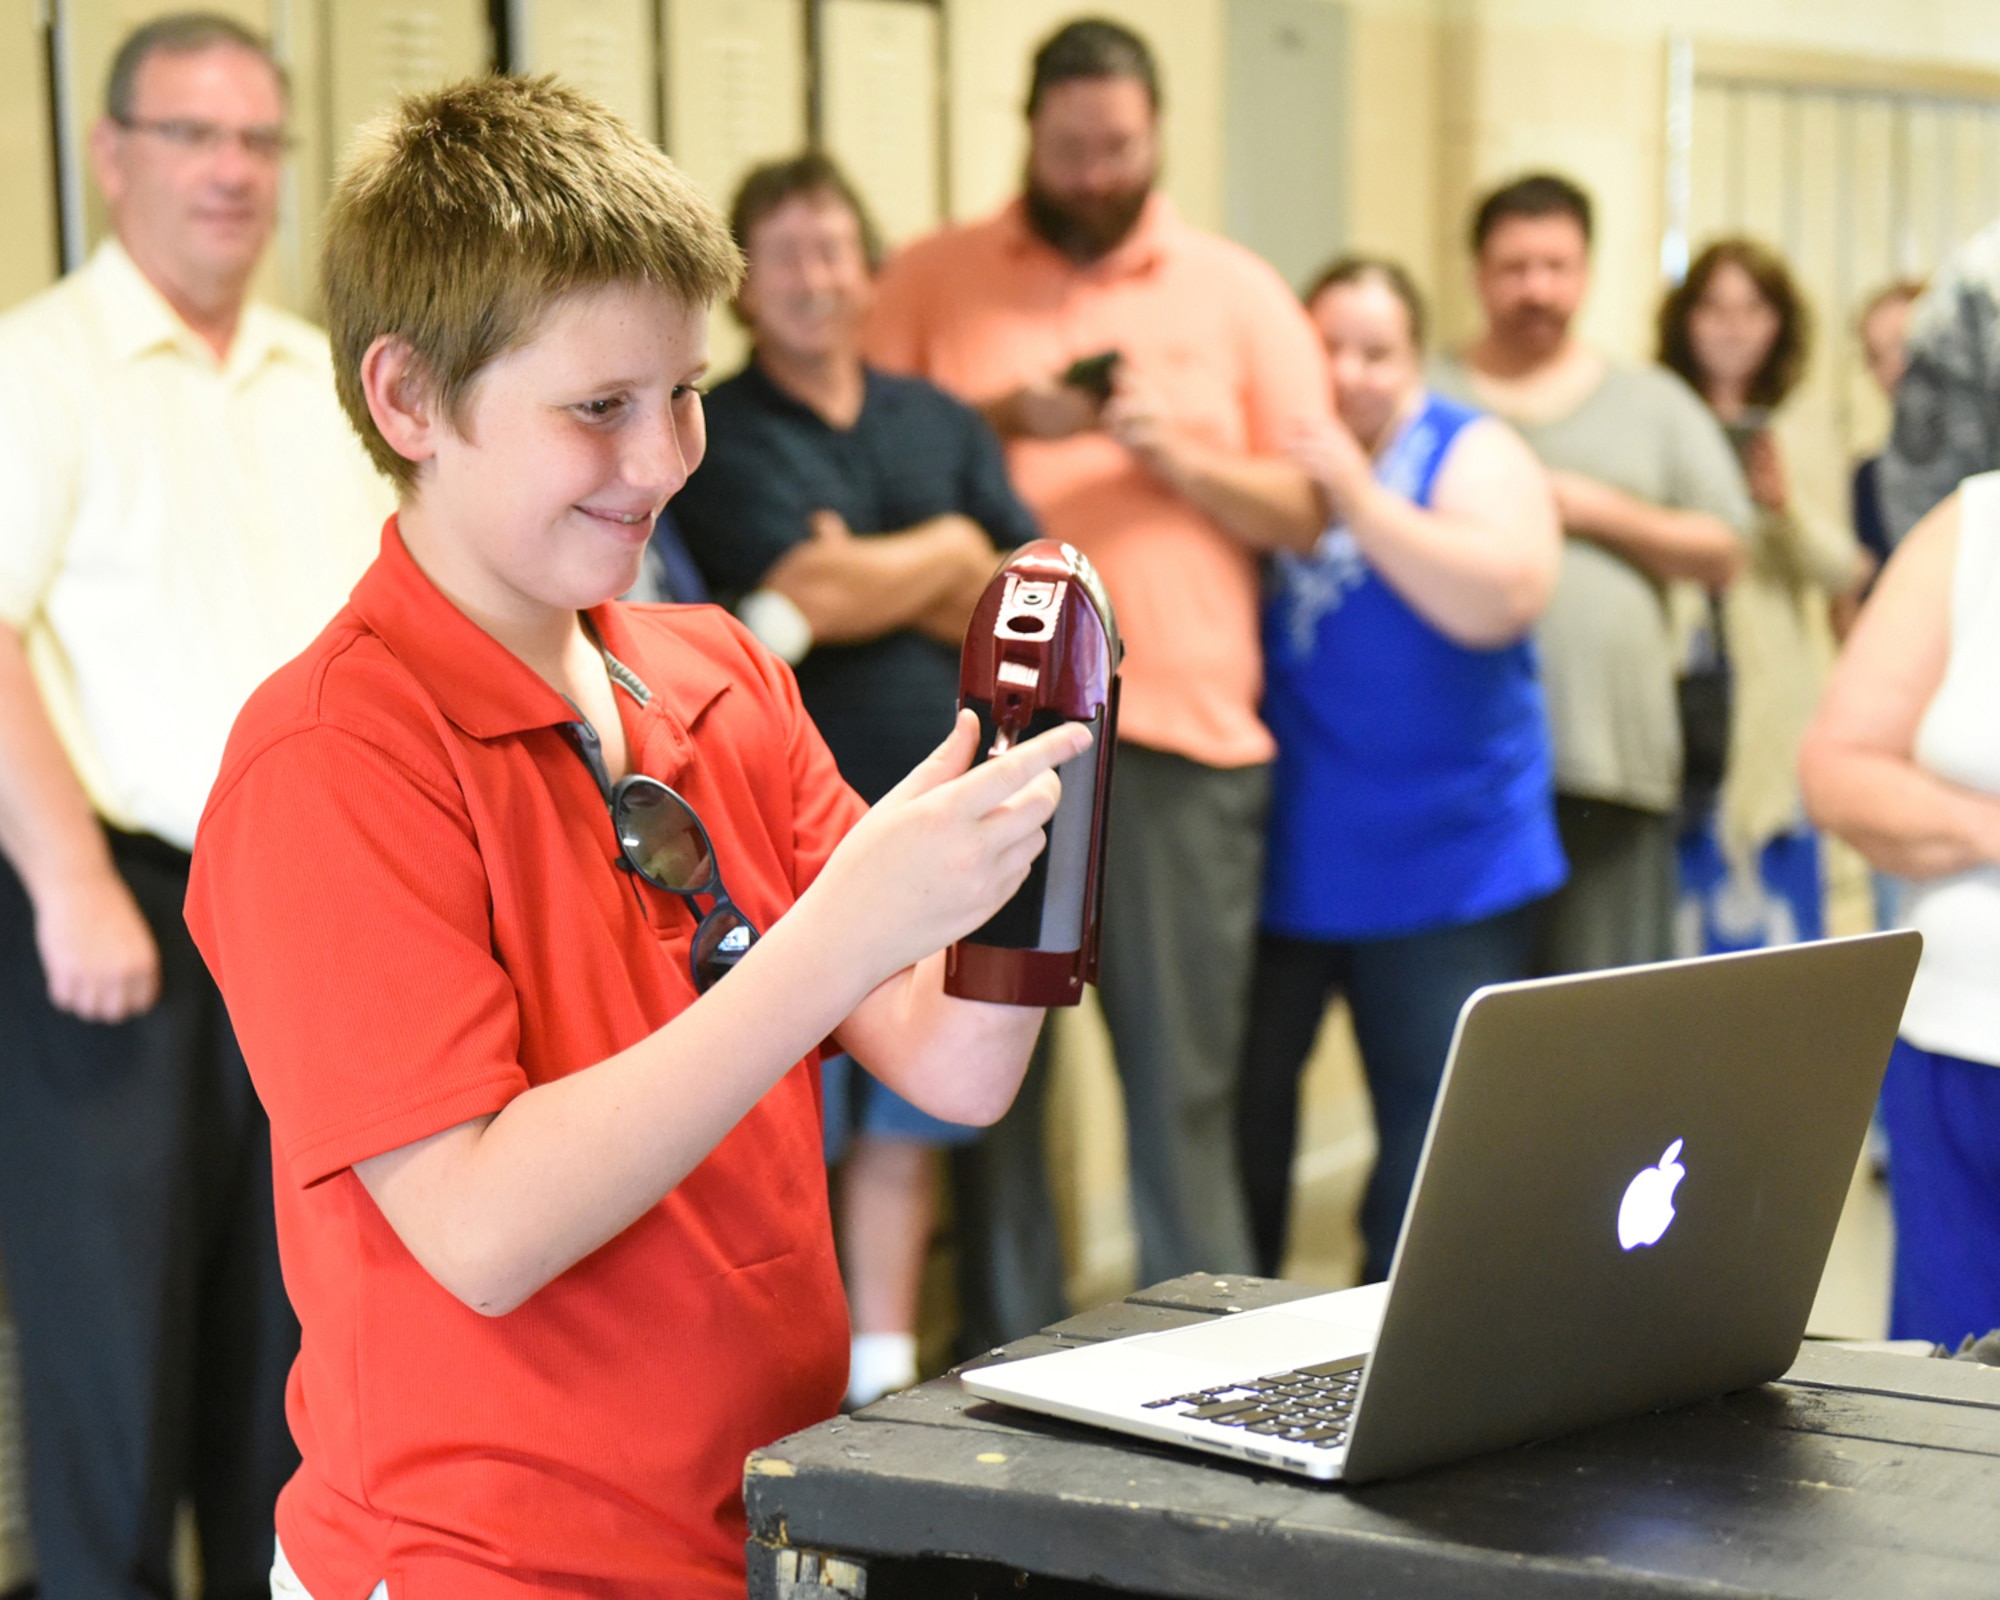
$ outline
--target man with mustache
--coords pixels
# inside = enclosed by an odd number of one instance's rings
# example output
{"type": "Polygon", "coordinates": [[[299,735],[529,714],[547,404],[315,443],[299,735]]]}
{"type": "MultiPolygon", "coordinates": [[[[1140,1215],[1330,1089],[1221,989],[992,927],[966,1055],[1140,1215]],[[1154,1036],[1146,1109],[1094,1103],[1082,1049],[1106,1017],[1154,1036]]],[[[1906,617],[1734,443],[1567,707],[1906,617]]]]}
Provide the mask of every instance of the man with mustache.
{"type": "Polygon", "coordinates": [[[1563,177],[1535,173],[1496,189],[1477,208],[1470,235],[1486,330],[1463,354],[1437,363],[1435,387],[1499,415],[1516,427],[1548,469],[1566,539],[1555,597],[1536,629],[1555,751],[1558,826],[1570,865],[1570,881],[1550,900],[1537,966],[1548,974],[1663,960],[1674,954],[1673,921],[1678,888],[1675,848],[1683,747],[1675,689],[1678,662],[1667,591],[1678,582],[1719,593],[1743,565],[1742,533],[1753,520],[1740,469],[1718,424],[1692,390],[1664,368],[1614,363],[1572,334],[1572,322],[1589,287],[1592,212],[1588,196],[1563,177]]]}
{"type": "MultiPolygon", "coordinates": [[[[995,217],[915,243],[890,262],[881,281],[866,350],[879,366],[924,375],[979,407],[1006,442],[1012,480],[1048,534],[1081,548],[1104,577],[1128,648],[1110,818],[1100,994],[1125,1091],[1141,1279],[1248,1268],[1250,1254],[1230,1131],[1258,898],[1272,739],[1259,719],[1258,558],[1266,550],[1311,548],[1327,518],[1318,490],[1282,450],[1295,427],[1328,417],[1327,383],[1314,331],[1276,273],[1238,246],[1188,226],[1157,190],[1160,92],[1153,56],[1141,38],[1114,23],[1088,19],[1063,26],[1036,53],[1028,102],[1026,192],[995,217]]],[[[983,1341],[1027,1331],[1063,1313],[1059,1265],[1041,1172],[1039,1108],[1033,1073],[1013,1115],[956,1165],[967,1331],[983,1341]]]]}
{"type": "Polygon", "coordinates": [[[85,265],[0,320],[0,1241],[23,1365],[30,1521],[41,1595],[70,1600],[171,1594],[177,1505],[192,1500],[208,1600],[268,1595],[275,1496],[299,1460],[284,1420],[285,1383],[299,1334],[278,1273],[269,1133],[225,1012],[182,918],[196,824],[242,701],[330,620],[369,558],[371,534],[393,504],[337,407],[325,335],[248,297],[276,219],[286,145],[287,87],[266,42],[227,17],[192,12],[147,21],[119,49],[88,149],[112,230],[85,265]]]}

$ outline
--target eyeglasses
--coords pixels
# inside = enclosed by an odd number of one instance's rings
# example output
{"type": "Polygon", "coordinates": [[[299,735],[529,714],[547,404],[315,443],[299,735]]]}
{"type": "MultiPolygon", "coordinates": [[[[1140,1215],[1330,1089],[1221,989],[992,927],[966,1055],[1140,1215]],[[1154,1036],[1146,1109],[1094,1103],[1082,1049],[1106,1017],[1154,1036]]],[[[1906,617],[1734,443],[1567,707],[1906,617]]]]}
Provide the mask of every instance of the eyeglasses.
{"type": "Polygon", "coordinates": [[[293,140],[282,128],[270,126],[232,128],[204,120],[184,118],[156,119],[119,118],[118,125],[127,131],[151,134],[186,154],[205,156],[213,155],[232,142],[239,144],[246,154],[260,161],[275,164],[293,145],[293,140]]]}
{"type": "Polygon", "coordinates": [[[705,992],[731,970],[760,936],[754,926],[726,894],[710,837],[695,810],[669,786],[639,773],[611,782],[598,735],[586,719],[561,725],[588,766],[609,808],[621,853],[619,867],[684,900],[699,914],[698,895],[716,902],[699,920],[690,948],[690,971],[698,993],[705,992]]]}

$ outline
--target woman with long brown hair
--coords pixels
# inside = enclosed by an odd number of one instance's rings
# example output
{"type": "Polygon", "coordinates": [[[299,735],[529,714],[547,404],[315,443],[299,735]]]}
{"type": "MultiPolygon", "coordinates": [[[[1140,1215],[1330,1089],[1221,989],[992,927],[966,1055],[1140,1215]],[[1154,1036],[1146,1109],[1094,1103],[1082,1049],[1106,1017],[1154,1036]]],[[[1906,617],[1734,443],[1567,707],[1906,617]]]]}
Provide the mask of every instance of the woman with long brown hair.
{"type": "Polygon", "coordinates": [[[1715,649],[1716,619],[1730,684],[1725,725],[1706,731],[1700,719],[1719,714],[1721,699],[1684,698],[1692,779],[1686,795],[1682,847],[1682,953],[1748,948],[1819,936],[1825,931],[1820,850],[1802,809],[1795,773],[1798,747],[1833,659],[1827,601],[1858,588],[1870,566],[1845,528],[1802,505],[1773,417],[1799,386],[1810,350],[1811,314],[1782,258],[1755,239],[1731,236],[1711,243],[1660,306],[1659,359],[1689,382],[1711,408],[1737,450],[1758,515],[1749,570],[1693,629],[1696,652],[1715,649]],[[1720,771],[1700,769],[1704,732],[1712,733],[1720,771]]]}

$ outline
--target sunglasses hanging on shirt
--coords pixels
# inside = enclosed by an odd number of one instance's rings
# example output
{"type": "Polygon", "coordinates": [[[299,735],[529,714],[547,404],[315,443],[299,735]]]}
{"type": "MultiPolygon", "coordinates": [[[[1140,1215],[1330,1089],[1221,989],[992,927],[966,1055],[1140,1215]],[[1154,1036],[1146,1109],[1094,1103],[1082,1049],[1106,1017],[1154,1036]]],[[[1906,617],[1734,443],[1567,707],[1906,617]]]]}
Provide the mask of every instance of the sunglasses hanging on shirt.
{"type": "Polygon", "coordinates": [[[690,970],[697,992],[705,992],[731,970],[759,937],[757,929],[726,894],[710,835],[695,810],[669,786],[644,774],[631,774],[612,783],[595,728],[580,713],[578,719],[561,726],[589,769],[610,812],[621,854],[618,867],[687,902],[700,918],[690,948],[690,970]],[[697,896],[713,900],[713,906],[703,915],[697,896]]]}

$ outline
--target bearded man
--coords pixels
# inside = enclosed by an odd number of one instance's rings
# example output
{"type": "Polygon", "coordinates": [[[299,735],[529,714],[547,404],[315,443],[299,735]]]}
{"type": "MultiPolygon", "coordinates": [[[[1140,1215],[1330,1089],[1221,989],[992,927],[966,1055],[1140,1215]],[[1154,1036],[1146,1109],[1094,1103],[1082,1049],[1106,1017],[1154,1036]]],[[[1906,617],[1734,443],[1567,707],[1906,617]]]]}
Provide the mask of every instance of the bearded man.
{"type": "MultiPolygon", "coordinates": [[[[995,217],[912,244],[884,269],[865,343],[872,364],[926,377],[980,409],[1006,443],[1010,477],[1046,532],[1083,550],[1105,579],[1127,647],[1108,850],[1100,993],[1125,1093],[1142,1282],[1194,1271],[1248,1271],[1251,1259],[1232,1147],[1232,1111],[1257,914],[1272,738],[1259,719],[1258,558],[1267,551],[1311,549],[1328,517],[1316,487],[1282,452],[1293,431],[1327,416],[1325,366],[1312,327],[1277,273],[1240,247],[1187,225],[1155,187],[1159,164],[1160,80],[1147,44],[1118,24],[1089,19],[1064,25],[1036,53],[1026,111],[1030,141],[1024,193],[995,217]]],[[[1015,1336],[1062,1314],[1060,1273],[1041,1171],[1039,1098],[1035,1073],[1003,1129],[956,1159],[962,1260],[973,1272],[961,1285],[970,1336],[1015,1336]]]]}

